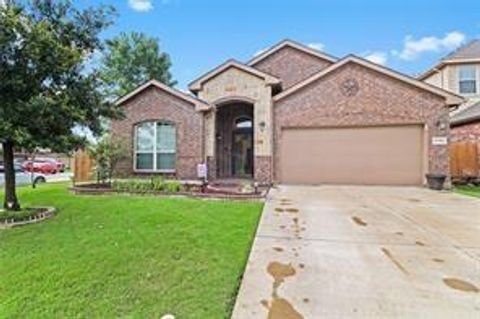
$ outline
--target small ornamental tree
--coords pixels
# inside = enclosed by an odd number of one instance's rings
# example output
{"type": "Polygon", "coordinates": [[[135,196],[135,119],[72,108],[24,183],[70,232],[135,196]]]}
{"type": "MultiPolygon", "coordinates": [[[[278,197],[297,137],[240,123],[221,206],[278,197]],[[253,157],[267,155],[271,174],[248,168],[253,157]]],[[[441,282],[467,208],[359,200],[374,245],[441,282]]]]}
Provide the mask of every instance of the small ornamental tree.
{"type": "Polygon", "coordinates": [[[126,148],[120,140],[113,138],[109,135],[105,135],[104,137],[100,139],[97,143],[91,146],[88,150],[89,153],[95,161],[95,171],[97,183],[102,183],[111,182],[115,169],[117,165],[120,161],[126,157],[126,148]]]}
{"type": "Polygon", "coordinates": [[[95,134],[101,134],[103,120],[121,116],[119,108],[106,100],[100,90],[102,86],[97,71],[87,67],[92,54],[102,49],[99,33],[111,24],[113,11],[110,7],[101,7],[78,10],[68,0],[42,0],[20,1],[10,0],[0,7],[0,142],[3,147],[3,157],[5,169],[5,189],[4,208],[8,210],[20,210],[20,205],[16,197],[14,163],[14,149],[22,147],[40,147],[65,152],[81,142],[74,132],[76,127],[87,127],[95,134]]]}

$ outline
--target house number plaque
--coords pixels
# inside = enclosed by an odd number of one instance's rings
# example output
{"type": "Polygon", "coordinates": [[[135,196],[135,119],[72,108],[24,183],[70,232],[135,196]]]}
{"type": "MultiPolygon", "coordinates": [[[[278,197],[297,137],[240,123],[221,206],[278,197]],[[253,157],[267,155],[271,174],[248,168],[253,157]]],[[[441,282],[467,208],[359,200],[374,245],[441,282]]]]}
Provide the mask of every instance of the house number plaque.
{"type": "Polygon", "coordinates": [[[433,137],[432,138],[432,145],[447,145],[448,143],[448,138],[444,136],[435,136],[433,137]]]}

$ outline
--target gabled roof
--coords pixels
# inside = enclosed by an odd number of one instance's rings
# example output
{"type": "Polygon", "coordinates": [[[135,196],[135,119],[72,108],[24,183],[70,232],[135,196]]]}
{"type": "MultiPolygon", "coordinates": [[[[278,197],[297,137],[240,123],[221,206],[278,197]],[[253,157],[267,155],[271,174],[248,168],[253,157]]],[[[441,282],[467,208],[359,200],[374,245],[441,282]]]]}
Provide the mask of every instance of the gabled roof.
{"type": "Polygon", "coordinates": [[[221,73],[231,68],[235,68],[255,76],[264,80],[267,85],[280,85],[281,81],[277,78],[273,76],[232,59],[230,59],[224,63],[207,73],[203,75],[189,84],[189,89],[193,92],[197,92],[201,90],[204,83],[221,73]]]}
{"type": "Polygon", "coordinates": [[[418,80],[380,65],[374,63],[362,58],[353,55],[349,55],[330,66],[322,70],[317,73],[273,97],[274,101],[278,101],[288,96],[310,84],[318,80],[348,63],[355,63],[383,74],[390,77],[404,82],[430,92],[436,95],[444,97],[448,105],[458,105],[464,102],[463,98],[450,92],[418,80]]]}
{"type": "Polygon", "coordinates": [[[419,76],[417,77],[421,80],[425,79],[436,72],[444,66],[448,64],[463,63],[469,63],[480,62],[480,39],[475,39],[460,47],[440,60],[436,65],[419,76]]]}
{"type": "Polygon", "coordinates": [[[480,122],[480,102],[478,102],[457,113],[451,117],[450,121],[453,126],[457,126],[463,124],[465,124],[477,121],[480,122]]]}
{"type": "Polygon", "coordinates": [[[260,54],[256,56],[247,63],[249,66],[253,66],[265,59],[276,52],[286,47],[290,47],[311,55],[334,63],[338,60],[337,58],[317,50],[310,47],[294,41],[287,39],[278,43],[260,54]]]}
{"type": "Polygon", "coordinates": [[[460,47],[453,52],[444,57],[442,60],[447,61],[451,61],[469,59],[473,59],[477,58],[480,59],[480,39],[475,39],[460,47]]]}
{"type": "Polygon", "coordinates": [[[196,109],[200,111],[207,110],[211,109],[211,105],[207,102],[190,95],[178,90],[164,84],[156,80],[151,80],[141,85],[129,93],[118,99],[115,103],[117,105],[123,104],[123,103],[132,98],[146,89],[153,86],[172,95],[190,103],[194,105],[196,109]]]}

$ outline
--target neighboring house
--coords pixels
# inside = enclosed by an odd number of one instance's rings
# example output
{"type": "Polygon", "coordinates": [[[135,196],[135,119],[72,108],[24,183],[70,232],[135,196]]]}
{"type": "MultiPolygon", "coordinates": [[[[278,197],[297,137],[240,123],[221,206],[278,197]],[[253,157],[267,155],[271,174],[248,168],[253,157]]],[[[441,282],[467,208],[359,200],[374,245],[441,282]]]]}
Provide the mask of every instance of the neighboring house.
{"type": "Polygon", "coordinates": [[[451,113],[451,141],[480,141],[480,40],[473,40],[442,59],[437,65],[420,76],[419,79],[462,96],[467,100],[459,108],[451,113]]]}
{"type": "Polygon", "coordinates": [[[196,178],[198,163],[207,163],[209,179],[232,178],[252,178],[260,182],[304,183],[308,184],[331,183],[409,185],[423,185],[426,172],[448,174],[448,161],[449,109],[464,102],[460,96],[352,55],[339,59],[287,39],[245,63],[229,60],[192,82],[189,87],[194,96],[166,86],[156,81],[146,83],[117,101],[125,110],[125,119],[112,122],[112,135],[124,139],[131,150],[130,157],[119,165],[119,173],[126,175],[170,174],[181,179],[196,178]]]}

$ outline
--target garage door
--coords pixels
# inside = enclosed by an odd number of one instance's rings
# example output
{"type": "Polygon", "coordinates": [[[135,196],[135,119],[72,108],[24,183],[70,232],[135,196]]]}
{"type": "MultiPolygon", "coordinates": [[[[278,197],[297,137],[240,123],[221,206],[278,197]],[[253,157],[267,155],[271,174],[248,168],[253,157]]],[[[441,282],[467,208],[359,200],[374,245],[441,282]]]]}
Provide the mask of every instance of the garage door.
{"type": "Polygon", "coordinates": [[[318,184],[322,183],[343,184],[412,185],[418,185],[422,183],[423,135],[423,126],[403,126],[367,127],[308,129],[283,129],[280,148],[280,178],[283,183],[318,184]]]}

